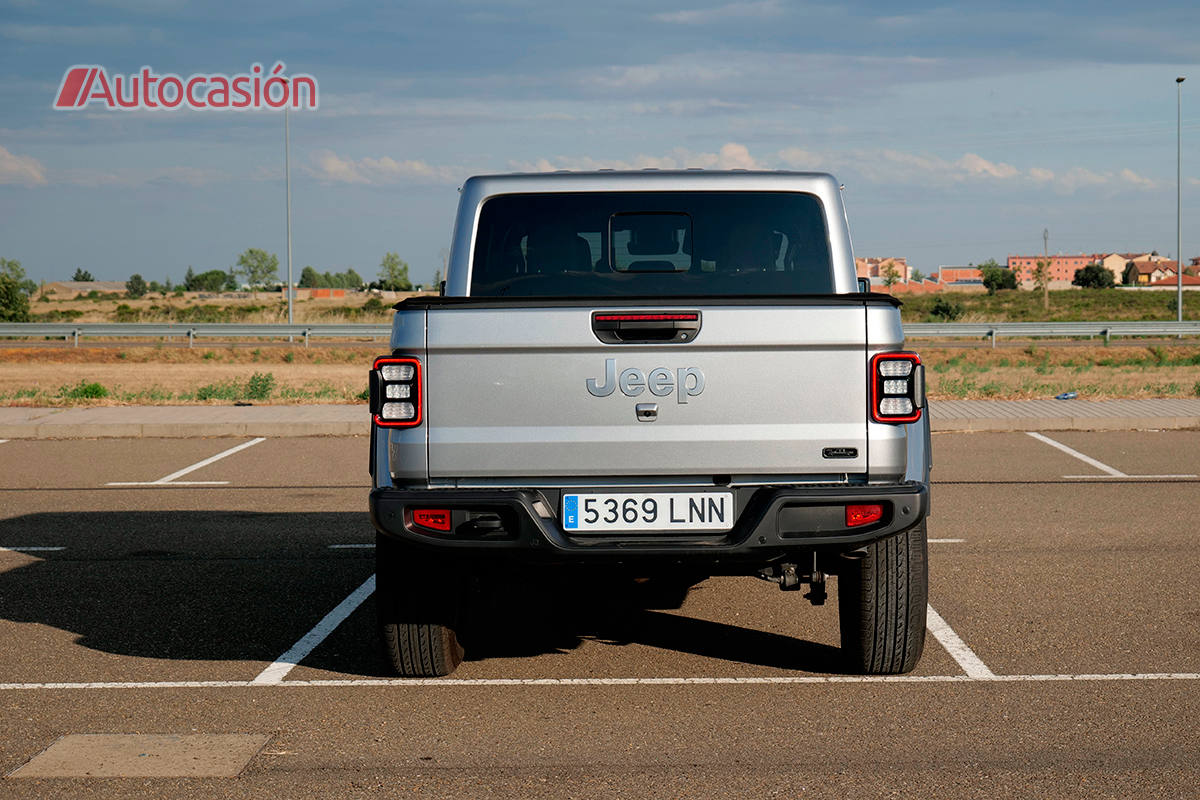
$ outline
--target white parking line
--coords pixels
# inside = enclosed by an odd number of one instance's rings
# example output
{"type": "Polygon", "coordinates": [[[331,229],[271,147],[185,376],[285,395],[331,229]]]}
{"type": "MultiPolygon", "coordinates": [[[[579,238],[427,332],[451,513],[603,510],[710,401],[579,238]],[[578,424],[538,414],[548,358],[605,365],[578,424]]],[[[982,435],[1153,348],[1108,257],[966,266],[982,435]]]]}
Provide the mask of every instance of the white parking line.
{"type": "Polygon", "coordinates": [[[334,544],[326,545],[330,549],[374,549],[377,545],[366,543],[348,543],[346,544],[334,544]]]}
{"type": "Polygon", "coordinates": [[[1045,443],[1104,472],[1113,477],[1123,478],[1128,476],[1124,473],[1111,467],[1050,438],[1038,432],[1027,432],[1028,436],[1045,443]]]}
{"type": "Polygon", "coordinates": [[[853,676],[831,675],[728,677],[559,678],[431,679],[337,679],[284,681],[271,683],[251,681],[177,681],[58,683],[0,683],[0,691],[148,689],[190,689],[272,687],[322,688],[327,687],[457,687],[699,685],[871,684],[1075,682],[1182,681],[1200,680],[1200,673],[1120,673],[1116,674],[1071,674],[993,675],[989,677],[974,677],[966,675],[900,676],[853,676]]]}
{"type": "Polygon", "coordinates": [[[31,546],[27,547],[17,546],[0,546],[0,552],[39,552],[62,551],[66,549],[65,546],[31,546]]]}
{"type": "Polygon", "coordinates": [[[288,673],[308,655],[364,601],[375,591],[376,576],[372,574],[365,582],[347,597],[289,649],[250,682],[255,685],[272,684],[281,683],[288,673]]]}
{"type": "Polygon", "coordinates": [[[1183,479],[1199,477],[1194,474],[1131,475],[1124,473],[1048,437],[1038,432],[1025,432],[1031,437],[1047,444],[1102,471],[1106,475],[1065,475],[1061,477],[1068,479],[1131,479],[1135,480],[1146,479],[1183,479]]]}
{"type": "Polygon", "coordinates": [[[954,659],[969,677],[979,679],[994,679],[995,675],[932,607],[927,605],[927,628],[954,659]]]}
{"type": "Polygon", "coordinates": [[[229,481],[176,481],[181,477],[264,441],[266,437],[259,437],[236,446],[156,480],[147,482],[108,482],[106,486],[160,486],[164,485],[185,486],[210,485],[227,485],[229,481]]]}
{"type": "Polygon", "coordinates": [[[928,543],[964,543],[966,540],[962,538],[935,538],[931,539],[927,539],[928,543]]]}

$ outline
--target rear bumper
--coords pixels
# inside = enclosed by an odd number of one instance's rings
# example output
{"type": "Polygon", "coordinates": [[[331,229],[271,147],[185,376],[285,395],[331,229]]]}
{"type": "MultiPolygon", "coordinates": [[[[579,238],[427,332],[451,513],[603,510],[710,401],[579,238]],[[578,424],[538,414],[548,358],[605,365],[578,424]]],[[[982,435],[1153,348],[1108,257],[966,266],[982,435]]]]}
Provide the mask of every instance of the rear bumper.
{"type": "Polygon", "coordinates": [[[530,561],[595,563],[605,561],[667,560],[674,562],[736,562],[762,564],[792,553],[822,551],[848,551],[919,525],[928,514],[929,492],[927,484],[912,482],[892,486],[738,487],[734,491],[738,519],[732,531],[716,534],[673,533],[584,534],[564,531],[559,522],[561,491],[508,489],[438,490],[375,489],[370,496],[371,519],[380,533],[427,551],[439,551],[458,557],[508,557],[530,561]],[[885,513],[877,523],[855,528],[845,528],[843,506],[879,502],[885,513]],[[412,523],[411,510],[419,508],[451,509],[450,531],[440,532],[422,529],[412,523]]]}

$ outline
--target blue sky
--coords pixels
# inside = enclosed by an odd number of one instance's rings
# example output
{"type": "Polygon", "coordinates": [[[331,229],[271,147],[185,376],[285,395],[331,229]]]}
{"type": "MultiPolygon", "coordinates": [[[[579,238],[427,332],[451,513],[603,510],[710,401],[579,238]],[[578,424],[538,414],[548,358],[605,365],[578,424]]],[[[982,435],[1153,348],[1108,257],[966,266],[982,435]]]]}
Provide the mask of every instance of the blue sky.
{"type": "Polygon", "coordinates": [[[375,275],[384,252],[395,251],[411,264],[414,280],[430,280],[448,245],[458,186],[470,174],[535,169],[614,167],[733,167],[811,169],[833,172],[843,183],[857,256],[904,255],[920,270],[1040,251],[1046,227],[1052,252],[1175,250],[1175,76],[1190,76],[1183,86],[1184,252],[1200,255],[1200,7],[1195,4],[1082,3],[936,4],[663,1],[571,2],[405,2],[388,5],[102,0],[82,4],[0,0],[0,256],[19,259],[34,280],[66,279],[79,266],[101,279],[180,279],[186,269],[227,268],[247,246],[285,254],[282,114],[277,112],[51,110],[64,71],[73,64],[101,64],[111,73],[236,73],[283,60],[289,73],[310,73],[320,82],[320,108],[291,114],[294,266],[375,275]]]}

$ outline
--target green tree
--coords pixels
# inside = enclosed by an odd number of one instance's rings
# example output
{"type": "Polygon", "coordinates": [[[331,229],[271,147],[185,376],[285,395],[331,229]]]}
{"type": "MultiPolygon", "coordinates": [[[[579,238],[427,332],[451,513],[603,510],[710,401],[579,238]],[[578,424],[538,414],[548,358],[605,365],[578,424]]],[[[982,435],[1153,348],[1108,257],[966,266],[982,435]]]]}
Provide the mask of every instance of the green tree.
{"type": "Polygon", "coordinates": [[[198,274],[192,274],[187,284],[188,291],[211,292],[219,292],[223,290],[230,276],[228,272],[218,269],[214,269],[198,274]]]}
{"type": "Polygon", "coordinates": [[[1085,288],[1113,288],[1115,284],[1115,279],[1112,272],[1099,264],[1092,264],[1075,271],[1072,284],[1085,288]]]}
{"type": "Polygon", "coordinates": [[[360,289],[364,286],[365,282],[361,276],[352,268],[350,268],[343,274],[345,277],[345,288],[360,289]]]}
{"type": "Polygon", "coordinates": [[[381,261],[379,274],[380,280],[379,288],[389,291],[412,291],[412,284],[409,277],[409,265],[400,259],[397,253],[387,252],[381,261]]]}
{"type": "Polygon", "coordinates": [[[195,282],[196,276],[192,266],[189,265],[185,274],[183,288],[187,291],[196,291],[195,282]]]}
{"type": "Polygon", "coordinates": [[[298,288],[318,288],[320,285],[320,274],[311,266],[306,266],[302,269],[298,284],[298,288]]]}
{"type": "Polygon", "coordinates": [[[127,296],[132,299],[141,298],[146,294],[149,288],[146,282],[140,274],[135,273],[125,282],[127,296]]]}
{"type": "Polygon", "coordinates": [[[900,278],[900,274],[895,266],[894,262],[889,262],[883,272],[883,282],[885,286],[890,288],[896,284],[900,278]]]}
{"type": "Polygon", "coordinates": [[[983,264],[979,267],[981,271],[983,284],[987,290],[989,295],[994,295],[998,289],[1016,289],[1018,284],[1016,274],[1008,268],[999,266],[993,260],[992,265],[983,264]]]}
{"type": "Polygon", "coordinates": [[[1050,266],[1051,262],[1048,260],[1037,260],[1035,268],[1033,272],[1033,279],[1036,287],[1042,291],[1043,299],[1043,309],[1049,311],[1049,299],[1048,288],[1050,280],[1050,266]]]}
{"type": "Polygon", "coordinates": [[[95,280],[90,272],[81,268],[77,268],[74,273],[71,279],[72,281],[91,282],[95,280]]]}
{"type": "MultiPolygon", "coordinates": [[[[916,282],[920,282],[924,281],[926,276],[918,269],[913,268],[910,273],[910,280],[916,282]]],[[[440,282],[440,272],[435,274],[435,284],[440,282]]]]}
{"type": "Polygon", "coordinates": [[[277,280],[279,261],[277,256],[258,248],[249,248],[240,255],[233,273],[242,276],[255,294],[257,289],[277,280]]]}
{"type": "Polygon", "coordinates": [[[29,318],[29,299],[16,280],[4,271],[0,271],[0,322],[27,322],[29,318]]]}
{"type": "Polygon", "coordinates": [[[24,293],[27,297],[32,295],[37,289],[37,284],[33,281],[27,278],[24,269],[19,261],[14,259],[10,259],[0,258],[0,274],[4,275],[12,279],[15,283],[20,291],[24,293]]]}

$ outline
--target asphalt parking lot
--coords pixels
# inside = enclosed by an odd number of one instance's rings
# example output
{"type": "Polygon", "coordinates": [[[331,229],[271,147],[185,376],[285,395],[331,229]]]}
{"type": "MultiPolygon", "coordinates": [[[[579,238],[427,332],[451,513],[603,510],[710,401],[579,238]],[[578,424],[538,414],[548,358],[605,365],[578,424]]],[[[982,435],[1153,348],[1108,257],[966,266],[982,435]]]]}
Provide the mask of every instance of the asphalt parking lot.
{"type": "Polygon", "coordinates": [[[1200,431],[935,435],[933,514],[930,520],[931,632],[919,669],[910,676],[872,680],[839,672],[835,592],[824,609],[754,579],[712,579],[698,586],[679,611],[643,610],[557,585],[515,587],[495,601],[495,627],[451,679],[434,682],[389,680],[373,639],[373,533],[366,515],[366,438],[28,440],[0,442],[0,773],[0,796],[264,797],[271,796],[735,797],[1195,797],[1200,783],[1200,546],[1196,539],[1200,476],[1200,431]],[[262,737],[237,777],[36,777],[23,765],[62,738],[78,734],[251,735],[262,737]]]}

